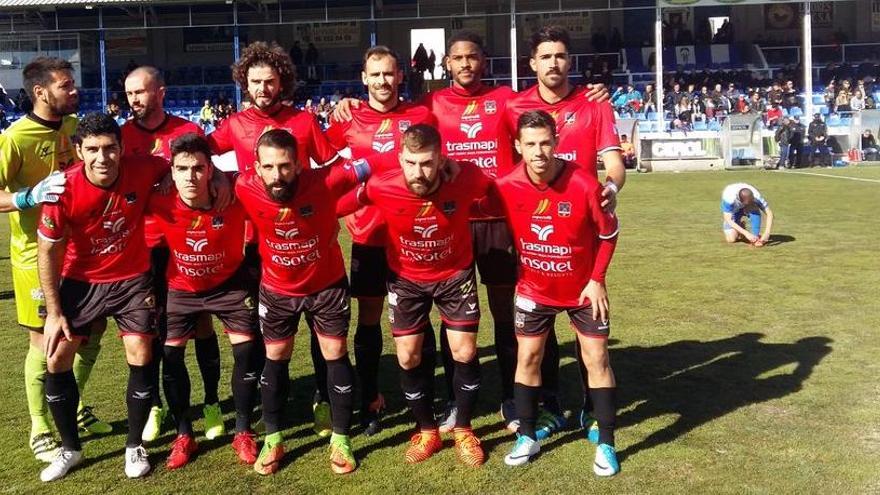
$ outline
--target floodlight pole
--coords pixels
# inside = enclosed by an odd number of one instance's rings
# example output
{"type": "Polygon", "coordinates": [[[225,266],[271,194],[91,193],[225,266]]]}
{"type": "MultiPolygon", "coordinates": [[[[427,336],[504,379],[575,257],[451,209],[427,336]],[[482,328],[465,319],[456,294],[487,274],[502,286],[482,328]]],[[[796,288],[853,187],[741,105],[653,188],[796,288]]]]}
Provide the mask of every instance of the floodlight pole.
{"type": "Polygon", "coordinates": [[[655,16],[655,80],[656,108],[657,132],[661,132],[664,130],[665,118],[665,109],[663,104],[664,98],[663,73],[663,63],[662,16],[662,11],[660,5],[660,0],[658,0],[655,16]]]}
{"type": "Polygon", "coordinates": [[[805,102],[804,103],[805,115],[812,119],[813,111],[813,100],[812,55],[812,30],[810,1],[805,1],[803,7],[804,11],[803,20],[803,55],[804,85],[805,102]]]}
{"type": "Polygon", "coordinates": [[[511,0],[510,29],[510,49],[511,71],[511,87],[514,91],[518,90],[518,84],[517,39],[516,17],[515,13],[516,9],[516,0],[511,0]]]}
{"type": "Polygon", "coordinates": [[[103,19],[103,8],[99,7],[98,11],[99,19],[99,54],[100,64],[101,86],[101,91],[102,111],[106,110],[108,102],[107,73],[105,47],[105,33],[103,19]]]}
{"type": "MultiPolygon", "coordinates": [[[[234,36],[233,39],[233,55],[234,59],[233,62],[237,62],[240,57],[240,38],[237,3],[233,3],[234,36]]],[[[235,85],[234,93],[235,107],[237,110],[241,108],[241,88],[237,85],[235,85]]]]}

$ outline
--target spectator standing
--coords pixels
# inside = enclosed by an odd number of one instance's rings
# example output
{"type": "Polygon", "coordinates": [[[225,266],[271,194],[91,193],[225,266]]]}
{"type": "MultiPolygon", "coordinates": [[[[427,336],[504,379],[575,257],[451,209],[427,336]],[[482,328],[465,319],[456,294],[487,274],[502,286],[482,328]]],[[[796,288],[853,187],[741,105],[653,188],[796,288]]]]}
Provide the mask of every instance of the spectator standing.
{"type": "Polygon", "coordinates": [[[290,50],[290,56],[294,64],[297,68],[301,68],[303,64],[304,58],[304,54],[299,41],[294,41],[293,45],[290,50]]]}
{"type": "Polygon", "coordinates": [[[317,80],[317,70],[316,66],[319,58],[319,54],[317,49],[314,43],[309,43],[305,55],[305,63],[307,66],[307,78],[311,80],[317,80]]]}
{"type": "Polygon", "coordinates": [[[821,114],[816,113],[808,128],[808,135],[811,147],[809,163],[812,167],[817,164],[825,164],[830,165],[830,151],[827,144],[828,133],[826,124],[822,119],[821,114]],[[817,156],[818,155],[819,160],[817,163],[817,156]]]}
{"type": "Polygon", "coordinates": [[[780,152],[780,156],[776,166],[776,168],[791,168],[791,164],[789,160],[789,156],[793,132],[792,126],[788,118],[783,118],[781,124],[775,134],[775,138],[779,146],[780,152]]]}
{"type": "Polygon", "coordinates": [[[435,79],[434,75],[434,71],[436,66],[436,57],[435,53],[433,49],[431,49],[428,56],[427,65],[427,70],[430,75],[431,80],[435,79]]]}

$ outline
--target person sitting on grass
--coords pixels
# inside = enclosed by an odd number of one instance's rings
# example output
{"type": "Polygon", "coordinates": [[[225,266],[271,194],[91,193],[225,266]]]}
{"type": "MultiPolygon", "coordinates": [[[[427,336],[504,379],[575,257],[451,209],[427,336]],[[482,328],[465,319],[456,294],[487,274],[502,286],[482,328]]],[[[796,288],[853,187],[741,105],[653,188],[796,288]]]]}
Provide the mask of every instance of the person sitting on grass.
{"type": "Polygon", "coordinates": [[[726,186],[722,193],[721,208],[723,220],[722,227],[726,242],[735,243],[742,237],[755,247],[762,247],[769,241],[774,215],[767,202],[756,188],[746,183],[735,183],[726,186]],[[748,217],[750,230],[746,230],[742,224],[744,217],[748,217]],[[761,233],[762,213],[766,218],[766,224],[763,234],[761,233]]]}

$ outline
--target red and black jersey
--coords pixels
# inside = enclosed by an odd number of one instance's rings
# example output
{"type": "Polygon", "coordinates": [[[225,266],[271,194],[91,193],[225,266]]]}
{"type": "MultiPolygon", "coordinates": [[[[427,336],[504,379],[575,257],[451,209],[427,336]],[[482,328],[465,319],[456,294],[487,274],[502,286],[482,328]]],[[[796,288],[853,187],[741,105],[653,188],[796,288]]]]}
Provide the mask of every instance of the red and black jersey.
{"type": "Polygon", "coordinates": [[[563,169],[551,183],[541,187],[531,181],[522,162],[507,175],[497,180],[492,190],[493,199],[499,199],[510,225],[519,259],[520,274],[517,286],[517,294],[539,303],[552,306],[576,307],[581,292],[591,279],[604,283],[605,274],[613,253],[618,231],[616,215],[601,210],[601,186],[596,178],[575,164],[564,162],[563,169]]]}
{"type": "Polygon", "coordinates": [[[336,214],[336,203],[340,197],[355,187],[361,179],[355,167],[345,164],[314,170],[304,169],[297,178],[296,191],[293,197],[284,203],[275,202],[267,193],[262,180],[253,169],[239,176],[235,186],[236,195],[256,229],[262,263],[262,285],[274,293],[291,296],[306,296],[324,289],[344,277],[345,271],[341,250],[337,239],[339,225],[336,214]]]}
{"type": "Polygon", "coordinates": [[[555,103],[548,103],[542,97],[539,91],[540,86],[536,85],[519,93],[508,102],[506,116],[506,125],[513,137],[516,133],[518,118],[527,111],[543,110],[551,114],[556,121],[558,140],[556,150],[556,157],[580,165],[596,177],[598,156],[607,151],[620,149],[613,111],[610,104],[590,101],[585,96],[588,91],[586,87],[575,87],[568,96],[555,103]]]}
{"type": "MultiPolygon", "coordinates": [[[[350,148],[352,158],[365,158],[371,155],[388,153],[395,156],[399,150],[402,135],[411,125],[424,124],[436,126],[436,120],[430,110],[425,106],[408,103],[400,103],[391,110],[386,112],[377,111],[364,102],[356,108],[352,107],[352,121],[333,123],[327,131],[327,136],[333,146],[340,150],[350,148]]],[[[385,232],[384,221],[376,208],[369,206],[364,206],[352,214],[345,217],[345,222],[354,242],[365,245],[384,246],[385,232]]]]}
{"type": "Polygon", "coordinates": [[[92,184],[86,176],[83,163],[78,164],[65,172],[67,179],[65,191],[57,203],[44,205],[38,230],[40,237],[53,242],[67,240],[62,276],[90,283],[103,283],[126,280],[146,272],[149,268],[149,257],[143,234],[143,215],[155,183],[168,172],[168,161],[150,156],[131,156],[123,159],[119,166],[119,176],[112,186],[104,188],[92,184]]]}
{"type": "MultiPolygon", "coordinates": [[[[204,135],[203,130],[196,124],[180,117],[165,114],[165,118],[159,126],[154,129],[147,129],[133,120],[128,121],[121,127],[123,148],[123,157],[132,156],[157,156],[170,162],[172,156],[170,146],[172,141],[185,134],[192,133],[204,135]]],[[[144,235],[148,247],[154,247],[164,244],[162,236],[156,229],[151,215],[147,213],[145,217],[145,226],[144,235]]]]}
{"type": "Polygon", "coordinates": [[[375,205],[386,219],[388,236],[386,254],[389,267],[395,273],[409,280],[419,282],[436,282],[448,279],[473,263],[473,248],[469,221],[471,206],[475,200],[485,195],[492,181],[474,164],[460,161],[461,171],[452,182],[442,182],[434,193],[423,197],[412,193],[407,186],[402,169],[396,168],[371,177],[362,196],[363,201],[375,205]]]}
{"type": "Polygon", "coordinates": [[[245,228],[245,213],[242,204],[236,201],[221,212],[214,208],[206,210],[194,209],[184,203],[175,191],[167,195],[152,195],[147,212],[152,214],[158,231],[164,235],[170,251],[170,259],[166,274],[169,288],[187,292],[202,292],[215,288],[230,278],[240,266],[244,256],[245,228]]]}
{"type": "Polygon", "coordinates": [[[244,172],[252,168],[256,157],[255,145],[261,135],[268,130],[284,129],[294,136],[298,145],[297,157],[303,167],[310,168],[310,159],[314,161],[319,168],[332,164],[340,157],[325,137],[313,115],[284,105],[272,115],[266,114],[254,107],[236,113],[223,121],[217,129],[208,136],[212,151],[218,155],[234,150],[239,171],[244,172]]]}

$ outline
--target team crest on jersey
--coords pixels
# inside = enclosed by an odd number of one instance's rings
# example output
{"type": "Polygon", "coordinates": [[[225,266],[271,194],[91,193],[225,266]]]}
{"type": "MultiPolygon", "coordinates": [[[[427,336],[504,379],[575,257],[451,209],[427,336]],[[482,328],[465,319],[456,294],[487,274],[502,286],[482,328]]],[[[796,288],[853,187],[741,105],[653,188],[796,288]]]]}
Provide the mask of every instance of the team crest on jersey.
{"type": "MultiPolygon", "coordinates": [[[[385,153],[391,151],[394,147],[394,137],[391,131],[392,119],[386,118],[380,124],[373,137],[373,141],[371,146],[373,150],[378,153],[385,153]]],[[[405,122],[407,121],[400,121],[399,125],[405,122]]],[[[404,128],[400,131],[403,132],[404,128]]]]}
{"type": "Polygon", "coordinates": [[[45,215],[43,215],[41,221],[42,224],[47,228],[53,230],[56,228],[56,224],[54,222],[51,218],[45,215]]]}
{"type": "Polygon", "coordinates": [[[515,314],[515,327],[520,329],[524,328],[525,324],[525,314],[521,312],[517,311],[515,314]]]}
{"type": "Polygon", "coordinates": [[[532,214],[532,220],[540,220],[547,221],[552,220],[552,216],[549,212],[551,211],[552,202],[547,198],[542,198],[538,203],[535,209],[532,214]]]}
{"type": "Polygon", "coordinates": [[[559,202],[558,205],[557,212],[559,217],[569,217],[571,214],[571,208],[572,206],[570,202],[559,202]]]}
{"type": "Polygon", "coordinates": [[[306,218],[310,217],[314,215],[314,209],[313,205],[306,205],[299,208],[299,212],[300,216],[306,218]]]}
{"type": "Polygon", "coordinates": [[[212,219],[212,228],[216,230],[222,229],[224,225],[224,220],[222,216],[214,216],[212,219]]]}
{"type": "Polygon", "coordinates": [[[136,192],[130,192],[125,194],[125,199],[126,203],[130,205],[136,203],[137,197],[136,192]]]}
{"type": "Polygon", "coordinates": [[[488,100],[484,102],[484,110],[487,115],[492,115],[496,113],[497,111],[497,106],[495,101],[493,100],[488,100]]]}
{"type": "Polygon", "coordinates": [[[398,130],[400,133],[404,133],[411,125],[411,121],[407,120],[400,120],[398,123],[398,130]]]}
{"type": "Polygon", "coordinates": [[[573,112],[566,112],[564,115],[564,124],[567,125],[571,125],[575,123],[575,113],[573,112]]]}
{"type": "Polygon", "coordinates": [[[454,200],[449,200],[451,201],[445,201],[443,204],[442,209],[445,215],[452,215],[456,210],[456,204],[454,200]]]}

